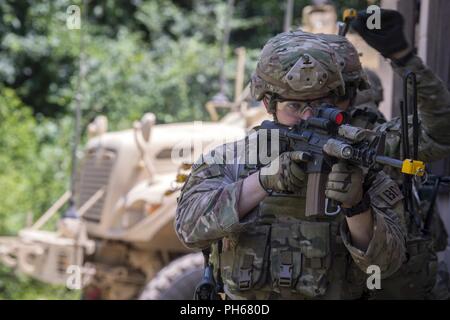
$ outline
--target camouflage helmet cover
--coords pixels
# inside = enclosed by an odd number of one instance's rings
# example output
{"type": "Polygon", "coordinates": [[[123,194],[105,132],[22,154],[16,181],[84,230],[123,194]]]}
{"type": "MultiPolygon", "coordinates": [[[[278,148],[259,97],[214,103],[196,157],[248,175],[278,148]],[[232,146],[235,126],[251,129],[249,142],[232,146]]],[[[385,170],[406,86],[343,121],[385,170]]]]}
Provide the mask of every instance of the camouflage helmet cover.
{"type": "Polygon", "coordinates": [[[338,35],[332,34],[318,34],[318,36],[329,44],[337,54],[337,58],[340,66],[343,78],[346,84],[353,83],[357,89],[361,90],[365,90],[370,88],[369,82],[360,62],[359,55],[356,49],[350,41],[346,37],[338,35]]]}
{"type": "Polygon", "coordinates": [[[345,94],[345,85],[340,70],[336,54],[330,46],[316,35],[298,30],[279,34],[268,41],[262,50],[256,69],[251,80],[251,88],[253,97],[260,100],[267,94],[276,94],[286,99],[305,100],[317,99],[327,96],[331,93],[341,96],[345,94]]]}

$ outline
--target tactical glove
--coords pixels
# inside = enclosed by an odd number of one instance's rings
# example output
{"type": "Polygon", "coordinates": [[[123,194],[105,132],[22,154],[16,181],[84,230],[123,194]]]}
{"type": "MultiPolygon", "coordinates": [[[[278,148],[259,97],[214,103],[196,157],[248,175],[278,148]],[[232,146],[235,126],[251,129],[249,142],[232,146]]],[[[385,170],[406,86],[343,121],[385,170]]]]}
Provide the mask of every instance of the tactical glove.
{"type": "Polygon", "coordinates": [[[350,26],[372,47],[381,53],[385,57],[387,57],[394,53],[398,52],[407,48],[408,46],[403,30],[404,22],[403,16],[397,11],[393,10],[381,9],[380,16],[380,29],[375,28],[371,30],[367,28],[367,21],[371,15],[364,10],[359,11],[356,18],[351,21],[350,26]]]}
{"type": "Polygon", "coordinates": [[[261,169],[259,173],[259,180],[261,185],[269,194],[273,192],[282,192],[299,193],[304,186],[306,176],[303,170],[296,161],[301,158],[301,152],[294,151],[292,152],[284,152],[275,160],[271,164],[271,166],[276,165],[272,170],[263,170],[267,168],[261,169]]]}
{"type": "Polygon", "coordinates": [[[359,203],[362,199],[363,195],[363,173],[361,168],[342,162],[338,162],[337,164],[333,165],[326,184],[325,194],[327,198],[335,200],[347,206],[352,207],[359,203]]]}

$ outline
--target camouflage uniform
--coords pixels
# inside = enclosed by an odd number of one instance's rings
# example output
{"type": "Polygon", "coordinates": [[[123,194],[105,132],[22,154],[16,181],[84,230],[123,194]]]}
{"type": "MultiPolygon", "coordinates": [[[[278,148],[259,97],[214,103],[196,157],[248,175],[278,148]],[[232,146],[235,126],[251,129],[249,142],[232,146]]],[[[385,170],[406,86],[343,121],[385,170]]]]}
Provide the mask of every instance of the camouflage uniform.
{"type": "MultiPolygon", "coordinates": [[[[254,146],[250,142],[256,133],[242,141],[224,145],[212,151],[207,161],[203,158],[195,164],[179,198],[175,226],[178,235],[187,247],[201,249],[212,246],[212,259],[216,275],[220,269],[226,294],[233,299],[351,299],[361,297],[364,288],[366,268],[370,265],[379,265],[382,278],[388,277],[399,269],[405,258],[405,234],[403,205],[398,187],[385,173],[381,172],[367,179],[364,188],[371,198],[371,207],[374,223],[373,235],[367,250],[363,252],[352,245],[346,221],[343,216],[308,215],[305,211],[306,189],[299,195],[273,194],[267,197],[244,218],[239,219],[237,206],[240,198],[244,179],[261,167],[257,164],[244,164],[254,146]],[[232,155],[233,163],[224,162],[223,154],[232,155]],[[396,194],[394,198],[385,196],[388,189],[394,190],[396,194]],[[236,147],[244,144],[244,148],[236,147]]],[[[277,64],[291,60],[284,68],[283,77],[298,65],[308,64],[311,60],[304,57],[308,52],[325,60],[335,55],[324,41],[313,42],[314,36],[300,32],[291,32],[279,35],[267,43],[274,46],[277,53],[274,58],[266,45],[259,60],[269,66],[269,70],[263,69],[253,77],[253,84],[260,93],[266,90],[296,99],[301,99],[299,91],[291,90],[286,83],[269,84],[267,75],[277,73],[277,64]],[[292,37],[307,39],[292,46],[292,37]],[[312,51],[320,47],[318,52],[312,51]]],[[[318,80],[310,86],[322,84],[307,94],[322,94],[334,87],[329,83],[340,82],[335,78],[329,76],[325,84],[318,80]]],[[[331,68],[334,64],[330,62],[326,67],[331,68]]],[[[262,94],[256,97],[261,100],[262,94]]]]}
{"type": "MultiPolygon", "coordinates": [[[[422,298],[437,299],[448,298],[448,288],[442,288],[442,283],[439,279],[443,276],[437,273],[437,258],[435,252],[445,249],[447,242],[447,234],[441,220],[436,212],[431,227],[431,238],[426,238],[417,230],[413,230],[408,233],[407,250],[409,259],[395,275],[383,283],[381,292],[376,293],[373,297],[380,298],[415,299],[422,298]]],[[[450,95],[442,81],[431,72],[423,63],[419,57],[414,56],[403,67],[392,63],[392,67],[397,74],[402,75],[407,70],[415,72],[417,79],[417,92],[420,128],[419,139],[418,158],[426,163],[441,159],[450,154],[450,134],[447,128],[450,121],[450,95]]],[[[374,130],[386,132],[387,136],[385,155],[403,159],[400,142],[401,132],[401,118],[396,118],[379,126],[374,130]]],[[[386,171],[395,179],[399,179],[399,173],[387,168],[386,171]]],[[[412,145],[412,130],[410,130],[409,140],[412,145]]],[[[412,115],[407,121],[412,127],[412,115]]],[[[427,209],[427,202],[422,203],[423,209],[427,209]]],[[[407,221],[407,225],[412,225],[413,221],[407,221]]]]}

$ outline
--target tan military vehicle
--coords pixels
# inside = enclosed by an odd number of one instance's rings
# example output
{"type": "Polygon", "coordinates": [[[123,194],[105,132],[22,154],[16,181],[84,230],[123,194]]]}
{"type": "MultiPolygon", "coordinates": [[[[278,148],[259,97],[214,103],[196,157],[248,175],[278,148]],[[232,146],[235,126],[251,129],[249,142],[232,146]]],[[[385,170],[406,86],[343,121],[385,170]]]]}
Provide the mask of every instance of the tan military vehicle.
{"type": "Polygon", "coordinates": [[[176,236],[173,225],[177,196],[192,162],[198,158],[202,152],[222,143],[242,138],[248,128],[260,123],[268,116],[261,105],[251,106],[248,87],[242,90],[243,77],[242,50],[237,65],[241,68],[236,80],[236,96],[233,102],[215,99],[207,103],[206,108],[214,121],[185,123],[155,124],[155,116],[150,113],[144,115],[141,120],[135,122],[132,129],[118,132],[108,132],[106,116],[97,117],[88,127],[89,138],[84,150],[75,185],[74,196],[68,191],[45,213],[31,226],[20,231],[17,237],[0,237],[0,262],[46,283],[66,285],[69,289],[82,289],[82,299],[189,299],[193,297],[193,291],[201,276],[203,261],[202,253],[193,253],[183,246],[176,236]],[[57,230],[52,232],[43,230],[44,225],[62,209],[69,199],[75,199],[74,210],[59,220],[57,230]],[[226,109],[226,115],[219,121],[218,108],[226,109]]]}
{"type": "MultiPolygon", "coordinates": [[[[165,266],[177,258],[190,253],[179,241],[173,229],[173,223],[179,187],[189,167],[182,162],[190,163],[198,157],[202,151],[231,140],[242,138],[245,133],[245,126],[238,120],[249,119],[242,112],[230,112],[221,122],[205,122],[162,124],[154,124],[154,115],[146,114],[140,122],[136,122],[133,129],[117,132],[106,132],[106,118],[100,116],[89,127],[90,137],[85,148],[75,192],[75,206],[78,217],[65,217],[59,221],[57,231],[51,232],[40,229],[70,199],[70,192],[66,192],[34,225],[20,231],[18,237],[0,239],[0,256],[3,263],[45,282],[83,288],[84,298],[129,299],[137,297],[147,283],[165,266]]],[[[201,255],[188,255],[177,268],[198,269],[202,263],[201,255]]],[[[252,115],[260,112],[252,110],[252,115]]]]}

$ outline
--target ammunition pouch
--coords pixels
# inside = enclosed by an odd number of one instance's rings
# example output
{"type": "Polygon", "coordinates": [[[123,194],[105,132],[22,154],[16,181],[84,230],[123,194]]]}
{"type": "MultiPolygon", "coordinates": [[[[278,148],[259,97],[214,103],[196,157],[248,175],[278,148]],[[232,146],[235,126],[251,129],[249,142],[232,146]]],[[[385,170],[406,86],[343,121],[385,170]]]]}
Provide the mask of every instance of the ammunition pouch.
{"type": "Polygon", "coordinates": [[[271,225],[257,225],[239,236],[236,247],[232,250],[223,252],[221,256],[222,276],[229,289],[237,293],[253,290],[273,291],[278,292],[285,289],[308,298],[312,298],[324,295],[328,285],[328,272],[330,268],[331,257],[330,242],[330,222],[316,222],[302,221],[300,222],[275,223],[271,225]]]}
{"type": "Polygon", "coordinates": [[[328,273],[330,266],[331,257],[330,244],[330,222],[318,222],[302,221],[294,223],[279,223],[272,225],[271,239],[270,268],[272,282],[275,290],[282,288],[287,288],[308,298],[312,298],[324,295],[328,285],[328,273]]]}
{"type": "Polygon", "coordinates": [[[266,283],[267,277],[267,271],[269,254],[268,241],[270,234],[270,225],[255,225],[249,230],[239,236],[236,247],[230,250],[224,250],[221,255],[221,261],[222,275],[225,285],[226,283],[231,291],[241,292],[253,289],[259,289],[266,283]]]}

